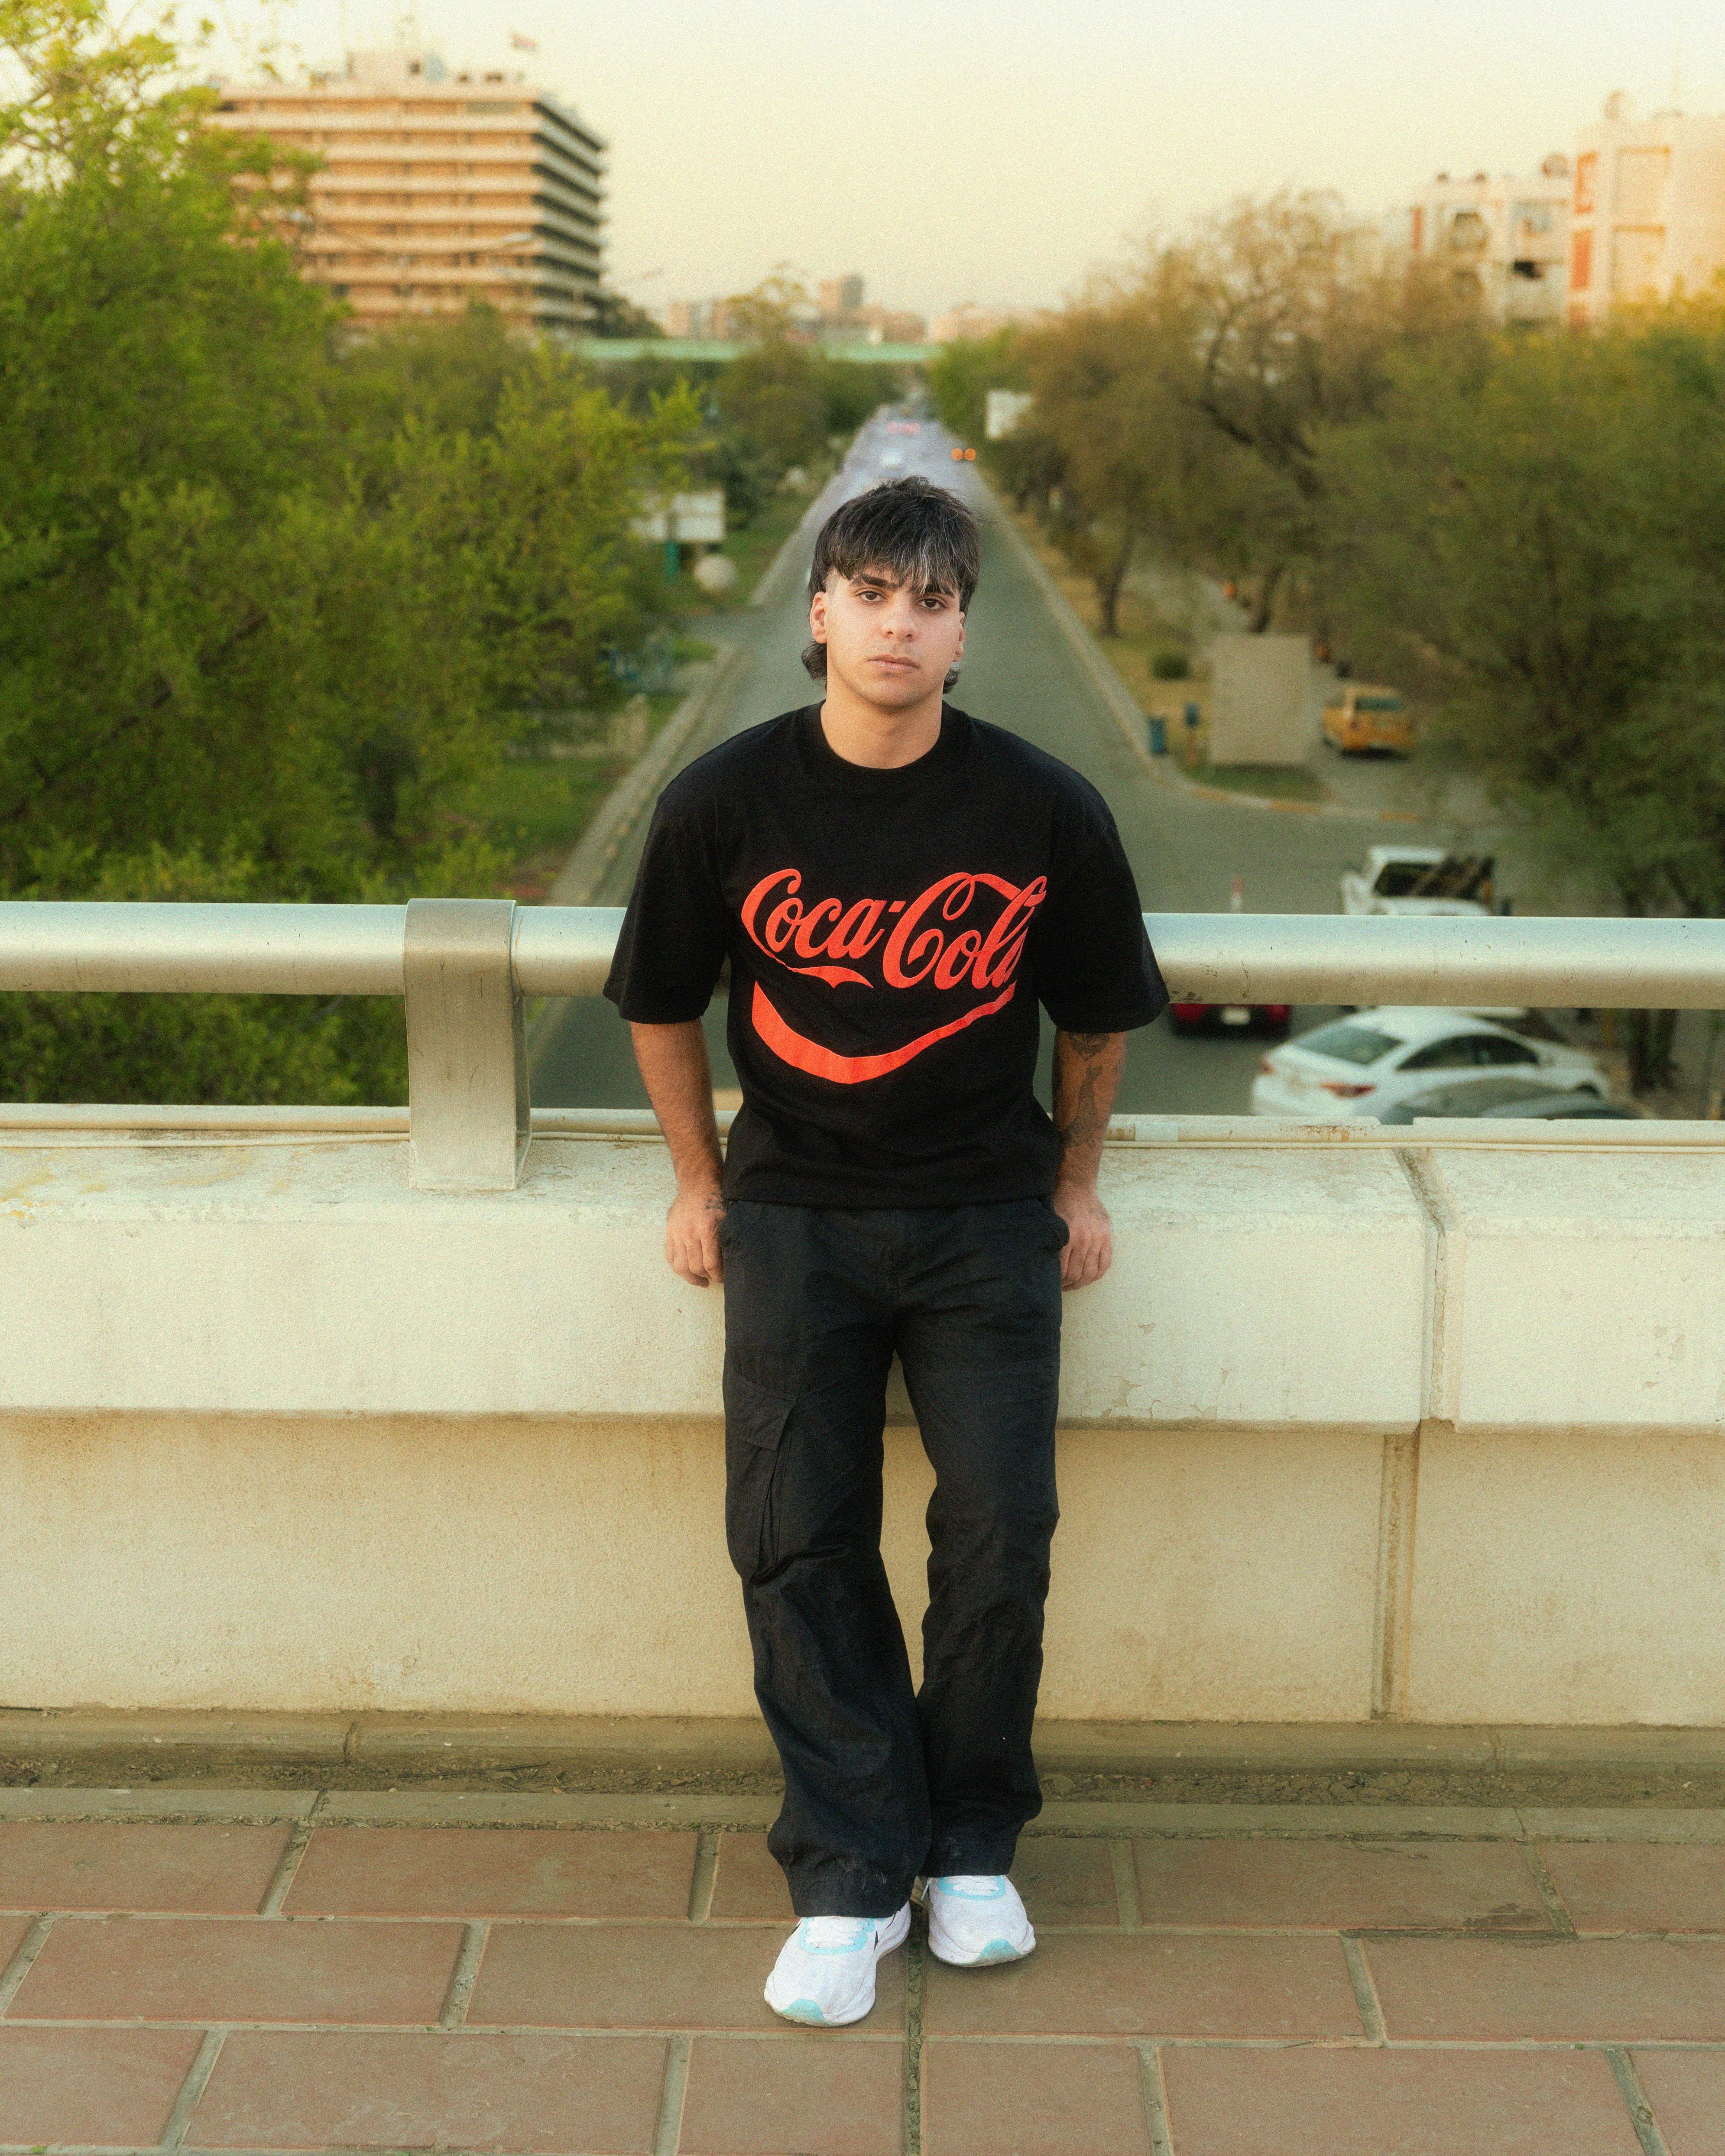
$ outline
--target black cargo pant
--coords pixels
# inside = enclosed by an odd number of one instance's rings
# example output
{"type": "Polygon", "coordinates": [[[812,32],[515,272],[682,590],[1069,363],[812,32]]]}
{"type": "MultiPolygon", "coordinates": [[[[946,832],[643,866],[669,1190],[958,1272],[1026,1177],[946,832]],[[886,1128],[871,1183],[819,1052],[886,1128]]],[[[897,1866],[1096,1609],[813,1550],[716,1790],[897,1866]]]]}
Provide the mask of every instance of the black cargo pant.
{"type": "Polygon", "coordinates": [[[758,1700],[783,1762],[786,1798],[768,1845],[786,1871],[797,1913],[887,1917],[902,1906],[915,1876],[1001,1873],[1009,1867],[1019,1829],[1041,1806],[1030,1748],[1055,1504],[1055,1456],[1064,1224],[1045,1199],[951,1208],[844,1210],[733,1203],[721,1227],[726,1299],[726,1532],[731,1556],[742,1579],[758,1700]],[[906,1645],[880,1553],[885,1387],[896,1348],[937,1484],[927,1515],[931,1548],[922,1689],[913,1694],[906,1645]]]}

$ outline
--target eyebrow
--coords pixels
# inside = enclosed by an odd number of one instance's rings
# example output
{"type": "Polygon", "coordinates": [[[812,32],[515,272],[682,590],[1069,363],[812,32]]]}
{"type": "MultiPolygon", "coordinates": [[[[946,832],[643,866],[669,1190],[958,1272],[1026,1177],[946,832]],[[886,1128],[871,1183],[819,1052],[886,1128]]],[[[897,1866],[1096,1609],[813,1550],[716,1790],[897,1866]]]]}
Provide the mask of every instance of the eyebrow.
{"type": "MultiPolygon", "coordinates": [[[[904,588],[906,581],[870,571],[858,571],[848,579],[855,585],[885,592],[904,588]]],[[[957,597],[956,588],[937,583],[915,588],[917,597],[937,596],[944,598],[957,597]]]]}

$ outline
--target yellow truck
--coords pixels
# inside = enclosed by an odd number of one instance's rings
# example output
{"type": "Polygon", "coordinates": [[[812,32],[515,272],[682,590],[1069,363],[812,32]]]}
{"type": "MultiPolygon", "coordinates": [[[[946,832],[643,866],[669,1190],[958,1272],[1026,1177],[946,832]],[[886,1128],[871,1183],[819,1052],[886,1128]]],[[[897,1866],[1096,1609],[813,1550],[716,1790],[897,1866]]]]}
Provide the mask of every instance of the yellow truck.
{"type": "Polygon", "coordinates": [[[1322,716],[1322,732],[1327,744],[1344,753],[1361,753],[1376,751],[1408,754],[1414,747],[1413,721],[1404,698],[1394,689],[1381,685],[1345,682],[1338,684],[1336,698],[1325,705],[1322,716]]]}

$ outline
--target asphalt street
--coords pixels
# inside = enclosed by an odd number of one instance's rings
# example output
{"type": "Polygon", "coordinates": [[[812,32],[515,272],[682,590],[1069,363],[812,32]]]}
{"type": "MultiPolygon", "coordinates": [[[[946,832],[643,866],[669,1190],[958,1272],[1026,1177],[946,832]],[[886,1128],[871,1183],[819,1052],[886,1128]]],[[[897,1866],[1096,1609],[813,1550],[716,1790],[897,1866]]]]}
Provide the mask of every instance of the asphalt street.
{"type": "MultiPolygon", "coordinates": [[[[1375,840],[1450,839],[1401,822],[1275,812],[1199,798],[1150,778],[1076,660],[1016,551],[990,518],[984,525],[983,571],[969,618],[963,676],[951,700],[973,715],[1009,727],[1078,768],[1103,793],[1116,814],[1147,911],[1225,911],[1237,876],[1246,911],[1334,912],[1339,871],[1375,840]]],[[[781,578],[770,603],[725,618],[713,633],[747,646],[752,658],[737,689],[689,750],[691,757],[727,737],[815,698],[797,656],[806,639],[805,565],[814,529],[839,499],[906,469],[967,489],[982,511],[991,506],[971,467],[952,462],[952,439],[928,421],[916,437],[888,432],[884,415],[862,431],[847,464],[804,521],[797,574],[781,578]]],[[[1240,1113],[1265,1043],[1245,1034],[1178,1038],[1164,1020],[1134,1036],[1117,1105],[1124,1111],[1240,1113]]],[[[535,1030],[532,1096],[542,1106],[645,1106],[624,1027],[610,1004],[596,998],[552,1006],[535,1030]]],[[[595,903],[625,903],[647,822],[644,814],[595,903]]],[[[723,1045],[725,1004],[720,998],[707,1015],[716,1089],[734,1088],[736,1078],[723,1045]]],[[[1296,1030],[1322,1021],[1327,1011],[1297,1010],[1296,1030]]],[[[1045,1099],[1052,1033],[1045,1023],[1042,1081],[1045,1099]]]]}

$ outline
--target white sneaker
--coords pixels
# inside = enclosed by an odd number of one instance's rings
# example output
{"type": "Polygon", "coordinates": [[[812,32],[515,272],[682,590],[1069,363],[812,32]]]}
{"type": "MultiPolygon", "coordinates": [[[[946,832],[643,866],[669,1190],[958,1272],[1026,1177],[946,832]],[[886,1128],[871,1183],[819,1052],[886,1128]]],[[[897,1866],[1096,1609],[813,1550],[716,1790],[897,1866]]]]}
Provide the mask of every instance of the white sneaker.
{"type": "Polygon", "coordinates": [[[768,2006],[786,2020],[813,2025],[843,2025],[865,2018],[875,2003],[875,1966],[881,1957],[903,1943],[910,1928],[909,1902],[888,1920],[829,1916],[804,1918],[783,1946],[762,1994],[768,2006]]]}
{"type": "Polygon", "coordinates": [[[925,1898],[930,1949],[942,1962],[957,1966],[979,1966],[1019,1959],[1029,1954],[1035,1946],[1035,1935],[1018,1892],[1007,1876],[961,1875],[932,1878],[927,1881],[925,1898]]]}

